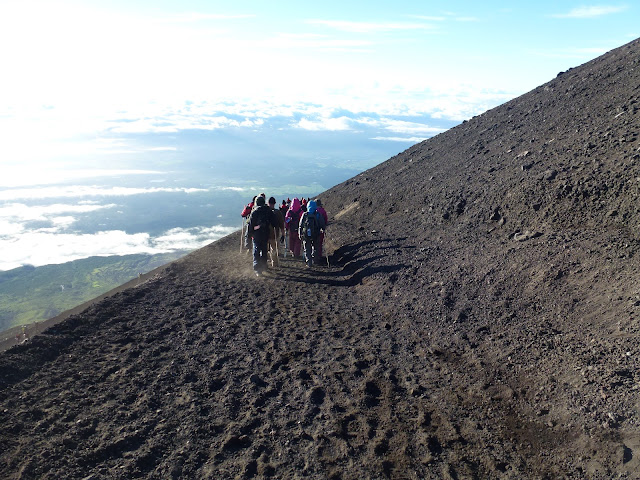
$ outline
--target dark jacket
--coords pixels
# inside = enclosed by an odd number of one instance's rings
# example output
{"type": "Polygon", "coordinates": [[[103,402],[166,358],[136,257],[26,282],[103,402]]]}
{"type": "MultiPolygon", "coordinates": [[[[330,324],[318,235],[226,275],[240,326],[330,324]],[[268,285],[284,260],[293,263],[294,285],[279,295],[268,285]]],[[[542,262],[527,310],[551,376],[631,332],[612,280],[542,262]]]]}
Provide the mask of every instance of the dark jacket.
{"type": "Polygon", "coordinates": [[[247,233],[247,238],[253,238],[258,243],[267,242],[269,235],[270,226],[277,227],[278,223],[274,213],[268,205],[264,205],[254,209],[251,213],[249,217],[247,233]]]}

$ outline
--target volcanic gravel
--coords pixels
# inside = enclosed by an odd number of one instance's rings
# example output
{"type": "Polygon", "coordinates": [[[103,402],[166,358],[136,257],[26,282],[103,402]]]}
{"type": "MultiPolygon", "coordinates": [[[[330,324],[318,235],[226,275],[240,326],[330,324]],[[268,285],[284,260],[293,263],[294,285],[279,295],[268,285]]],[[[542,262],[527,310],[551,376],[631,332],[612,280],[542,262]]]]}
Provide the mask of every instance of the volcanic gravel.
{"type": "Polygon", "coordinates": [[[139,285],[108,297],[0,356],[0,477],[10,479],[252,478],[317,479],[581,479],[640,478],[640,292],[638,267],[640,212],[640,41],[635,41],[561,75],[541,87],[422,143],[322,194],[331,222],[326,239],[330,263],[309,268],[289,256],[259,279],[252,275],[249,254],[241,250],[238,232],[165,267],[139,285]]]}

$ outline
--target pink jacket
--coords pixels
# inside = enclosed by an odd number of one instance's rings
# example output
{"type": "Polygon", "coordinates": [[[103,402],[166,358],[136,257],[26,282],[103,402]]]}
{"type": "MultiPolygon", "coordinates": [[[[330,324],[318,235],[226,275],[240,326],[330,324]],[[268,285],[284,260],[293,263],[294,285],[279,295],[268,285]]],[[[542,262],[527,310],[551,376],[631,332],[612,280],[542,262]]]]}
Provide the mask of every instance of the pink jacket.
{"type": "Polygon", "coordinates": [[[286,228],[289,230],[293,221],[294,223],[293,227],[296,231],[298,227],[297,222],[299,221],[301,210],[301,206],[299,198],[294,198],[290,207],[285,216],[285,220],[286,228]]]}

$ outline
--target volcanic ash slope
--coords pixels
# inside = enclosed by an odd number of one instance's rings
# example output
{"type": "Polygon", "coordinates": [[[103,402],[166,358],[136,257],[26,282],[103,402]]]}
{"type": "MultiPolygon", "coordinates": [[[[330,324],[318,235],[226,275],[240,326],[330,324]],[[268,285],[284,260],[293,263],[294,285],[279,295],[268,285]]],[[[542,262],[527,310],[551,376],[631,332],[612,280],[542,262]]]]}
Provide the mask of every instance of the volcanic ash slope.
{"type": "Polygon", "coordinates": [[[639,478],[640,464],[638,316],[640,305],[637,268],[640,178],[640,42],[636,41],[561,75],[537,89],[416,146],[323,194],[322,199],[333,221],[326,239],[332,265],[307,269],[289,257],[258,281],[251,274],[249,255],[238,252],[239,235],[229,236],[169,266],[141,285],[112,296],[19,347],[0,355],[0,478],[282,478],[349,479],[374,478],[639,478]]]}

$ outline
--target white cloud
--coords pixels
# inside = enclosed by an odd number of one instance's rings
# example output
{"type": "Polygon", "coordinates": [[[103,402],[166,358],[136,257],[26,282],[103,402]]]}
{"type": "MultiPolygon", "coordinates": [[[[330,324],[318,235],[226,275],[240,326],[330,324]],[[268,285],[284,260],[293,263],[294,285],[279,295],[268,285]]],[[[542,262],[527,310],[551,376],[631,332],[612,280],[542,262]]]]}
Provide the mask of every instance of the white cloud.
{"type": "MultiPolygon", "coordinates": [[[[33,185],[48,185],[92,178],[137,175],[147,175],[164,174],[165,172],[150,170],[118,169],[99,169],[71,168],[64,163],[42,161],[44,162],[32,162],[14,165],[6,164],[2,166],[2,174],[0,178],[0,187],[18,188],[33,185]]],[[[11,192],[17,192],[21,190],[0,191],[0,200],[5,199],[7,195],[11,196],[11,192]]]]}
{"type": "Polygon", "coordinates": [[[311,120],[306,118],[301,119],[295,126],[302,129],[312,131],[345,131],[352,130],[351,119],[344,117],[340,117],[338,118],[320,118],[315,120],[311,120]]]}
{"type": "Polygon", "coordinates": [[[255,15],[249,14],[207,14],[195,12],[180,14],[164,17],[153,18],[152,21],[160,23],[190,23],[206,21],[233,20],[238,20],[255,18],[255,15]]]}
{"type": "MultiPolygon", "coordinates": [[[[199,248],[236,230],[232,227],[215,226],[186,229],[173,229],[156,238],[151,237],[148,233],[129,234],[118,230],[79,235],[58,233],[45,229],[34,231],[16,231],[11,235],[0,236],[0,249],[3,253],[0,259],[0,270],[7,270],[28,264],[37,266],[62,263],[93,256],[107,256],[145,253],[149,254],[164,253],[180,250],[189,250],[199,248]]],[[[4,226],[0,219],[0,227],[4,226]]]]}
{"type": "Polygon", "coordinates": [[[362,53],[369,50],[374,45],[374,41],[359,39],[331,38],[325,35],[307,34],[280,34],[266,41],[265,45],[275,48],[299,49],[304,50],[312,49],[327,50],[337,50],[357,52],[362,53]]]}
{"type": "Polygon", "coordinates": [[[434,29],[432,25],[424,23],[392,22],[385,22],[381,23],[371,22],[361,22],[337,20],[323,20],[316,19],[312,20],[307,20],[305,23],[324,26],[338,30],[353,33],[375,33],[392,31],[423,30],[429,30],[434,29]]]}
{"type": "Polygon", "coordinates": [[[459,22],[476,22],[480,20],[480,19],[476,17],[466,16],[459,16],[454,13],[450,12],[443,16],[414,15],[410,15],[410,17],[430,22],[444,22],[448,20],[451,20],[459,22]]]}
{"type": "Polygon", "coordinates": [[[384,141],[405,142],[411,143],[413,144],[418,143],[424,140],[428,137],[387,137],[379,136],[377,137],[372,137],[372,140],[384,141]]]}
{"type": "MultiPolygon", "coordinates": [[[[98,210],[112,208],[116,206],[115,204],[101,205],[79,205],[57,204],[38,206],[29,206],[19,203],[8,204],[0,205],[0,220],[16,222],[39,221],[52,221],[60,225],[68,224],[72,223],[73,217],[67,216],[60,216],[60,214],[67,213],[86,213],[93,212],[98,210]],[[56,221],[52,220],[55,218],[59,219],[56,221]]],[[[3,229],[1,232],[6,233],[3,229]]]]}
{"type": "Polygon", "coordinates": [[[593,58],[608,52],[611,48],[603,47],[594,47],[592,48],[567,48],[558,50],[538,51],[532,51],[533,54],[539,57],[547,58],[586,59],[593,58]]]}
{"type": "Polygon", "coordinates": [[[442,22],[444,21],[448,18],[444,16],[437,16],[417,15],[411,15],[412,18],[414,18],[426,21],[433,22],[442,22]]]}
{"type": "Polygon", "coordinates": [[[162,250],[191,250],[203,247],[216,239],[221,238],[237,230],[237,227],[225,227],[220,225],[211,227],[198,227],[185,229],[183,228],[175,228],[152,240],[153,247],[162,250]]]}
{"type": "Polygon", "coordinates": [[[131,234],[121,231],[111,231],[80,235],[68,234],[60,234],[42,231],[26,232],[8,238],[0,236],[0,249],[3,253],[0,263],[0,270],[5,270],[22,265],[29,264],[36,266],[61,263],[93,256],[123,255],[137,253],[159,253],[149,244],[149,237],[148,233],[131,234]]]}
{"type": "Polygon", "coordinates": [[[193,188],[177,188],[159,187],[145,188],[123,187],[78,186],[53,186],[51,187],[27,188],[0,190],[0,201],[10,201],[18,199],[72,198],[77,197],[131,196],[136,195],[156,193],[192,193],[207,192],[209,189],[193,188]]]}
{"type": "Polygon", "coordinates": [[[628,7],[624,6],[600,5],[595,5],[593,6],[581,6],[573,9],[566,13],[552,15],[553,17],[560,18],[594,18],[626,11],[628,7]]]}
{"type": "Polygon", "coordinates": [[[412,134],[423,134],[426,138],[443,132],[445,129],[436,127],[432,127],[422,123],[405,121],[394,119],[383,118],[381,119],[363,119],[357,120],[361,123],[381,128],[395,133],[412,134]]]}
{"type": "Polygon", "coordinates": [[[1,233],[0,238],[4,237],[8,238],[16,235],[23,232],[25,230],[24,226],[20,223],[16,223],[13,219],[4,219],[0,216],[0,231],[1,233]]]}
{"type": "Polygon", "coordinates": [[[58,216],[56,217],[52,217],[49,219],[53,224],[55,229],[66,229],[76,221],[75,217],[69,216],[58,216]]]}
{"type": "MultiPolygon", "coordinates": [[[[253,120],[246,119],[242,120],[231,119],[223,115],[213,116],[206,112],[200,111],[192,111],[188,114],[181,112],[177,112],[167,113],[157,117],[140,119],[133,121],[122,122],[114,121],[109,123],[108,130],[114,133],[124,134],[139,133],[174,133],[185,130],[206,130],[211,131],[226,128],[230,128],[247,127],[252,128],[260,126],[265,122],[261,119],[253,120]]],[[[170,148],[163,147],[163,151],[170,148]]]]}

